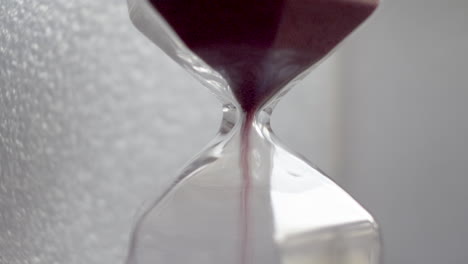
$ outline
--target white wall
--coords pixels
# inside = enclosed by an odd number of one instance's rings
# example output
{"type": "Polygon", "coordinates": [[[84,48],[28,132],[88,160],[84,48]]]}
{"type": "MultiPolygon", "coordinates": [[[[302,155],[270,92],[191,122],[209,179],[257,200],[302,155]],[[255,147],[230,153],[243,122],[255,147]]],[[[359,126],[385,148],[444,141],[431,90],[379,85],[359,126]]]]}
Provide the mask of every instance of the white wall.
{"type": "Polygon", "coordinates": [[[437,264],[442,263],[463,264],[468,262],[468,74],[468,0],[386,0],[373,18],[344,47],[343,68],[344,77],[341,98],[344,103],[342,115],[344,121],[342,135],[344,146],[340,176],[345,187],[372,212],[381,225],[384,237],[385,264],[437,264]]]}
{"type": "Polygon", "coordinates": [[[156,195],[184,163],[213,137],[219,125],[220,108],[213,96],[164,55],[135,29],[129,20],[125,1],[103,0],[83,0],[77,1],[59,0],[11,1],[0,1],[0,264],[7,264],[82,264],[111,264],[122,263],[133,218],[144,199],[156,195]]]}

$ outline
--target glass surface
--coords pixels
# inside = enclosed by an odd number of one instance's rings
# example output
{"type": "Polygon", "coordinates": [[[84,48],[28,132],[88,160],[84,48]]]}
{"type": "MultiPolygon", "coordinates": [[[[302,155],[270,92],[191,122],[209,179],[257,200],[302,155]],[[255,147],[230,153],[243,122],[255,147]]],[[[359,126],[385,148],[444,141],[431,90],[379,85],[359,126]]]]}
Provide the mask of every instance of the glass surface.
{"type": "Polygon", "coordinates": [[[223,104],[223,121],[219,132],[215,139],[182,170],[174,184],[141,215],[134,227],[127,264],[177,263],[276,264],[329,263],[371,264],[379,261],[379,238],[377,226],[371,216],[355,201],[339,187],[298,155],[289,150],[277,140],[270,128],[270,116],[279,98],[314,65],[326,56],[350,33],[371,14],[378,4],[373,0],[277,0],[267,1],[225,0],[216,4],[207,0],[129,0],[129,7],[132,20],[137,27],[164,51],[213,91],[223,104]]]}

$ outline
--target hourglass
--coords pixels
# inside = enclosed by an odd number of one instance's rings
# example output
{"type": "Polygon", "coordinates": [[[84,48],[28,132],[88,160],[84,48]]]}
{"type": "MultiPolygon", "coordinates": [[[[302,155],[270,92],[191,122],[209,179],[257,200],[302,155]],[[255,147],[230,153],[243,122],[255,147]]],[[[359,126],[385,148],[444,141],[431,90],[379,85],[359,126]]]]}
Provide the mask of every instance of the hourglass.
{"type": "Polygon", "coordinates": [[[144,211],[133,230],[127,264],[323,264],[371,264],[379,262],[379,236],[377,226],[371,216],[354,200],[333,182],[302,158],[280,143],[271,130],[270,116],[278,100],[315,65],[328,54],[375,10],[378,0],[129,0],[129,8],[132,21],[139,29],[173,59],[185,68],[213,92],[223,104],[223,119],[219,132],[213,141],[183,169],[171,187],[144,211]]]}

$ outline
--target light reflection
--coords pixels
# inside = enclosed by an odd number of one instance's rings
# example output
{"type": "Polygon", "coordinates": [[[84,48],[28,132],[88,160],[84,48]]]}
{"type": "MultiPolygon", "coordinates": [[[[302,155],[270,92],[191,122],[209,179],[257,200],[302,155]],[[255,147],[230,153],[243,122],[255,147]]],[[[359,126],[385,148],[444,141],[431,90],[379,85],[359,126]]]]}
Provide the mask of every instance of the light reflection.
{"type": "Polygon", "coordinates": [[[304,161],[278,146],[274,151],[273,157],[274,161],[271,176],[271,203],[275,227],[274,238],[281,253],[283,264],[307,264],[311,263],[324,264],[360,264],[377,263],[379,255],[379,238],[377,226],[368,212],[363,208],[351,197],[332,181],[304,161]]]}

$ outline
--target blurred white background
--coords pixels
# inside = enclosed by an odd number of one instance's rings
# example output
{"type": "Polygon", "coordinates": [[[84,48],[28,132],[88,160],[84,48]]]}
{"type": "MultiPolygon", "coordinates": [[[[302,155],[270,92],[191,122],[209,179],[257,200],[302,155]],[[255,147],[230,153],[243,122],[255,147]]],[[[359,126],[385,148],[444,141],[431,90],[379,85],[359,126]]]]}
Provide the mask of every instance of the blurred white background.
{"type": "Polygon", "coordinates": [[[339,176],[347,190],[377,217],[383,231],[386,263],[416,263],[420,264],[453,263],[467,263],[468,257],[468,54],[468,0],[410,0],[383,0],[381,8],[369,22],[351,39],[343,50],[342,71],[343,76],[342,103],[342,149],[339,176]]]}
{"type": "MultiPolygon", "coordinates": [[[[0,5],[0,264],[60,263],[113,264],[122,262],[133,217],[142,201],[161,192],[182,165],[214,136],[220,119],[220,106],[208,92],[133,28],[128,18],[125,1],[1,0],[0,5]]],[[[273,127],[283,141],[315,163],[346,189],[376,217],[383,231],[385,263],[411,263],[416,264],[465,263],[468,258],[468,149],[468,51],[468,0],[386,0],[372,18],[348,39],[339,51],[290,92],[278,106],[273,118],[273,127]]]]}

